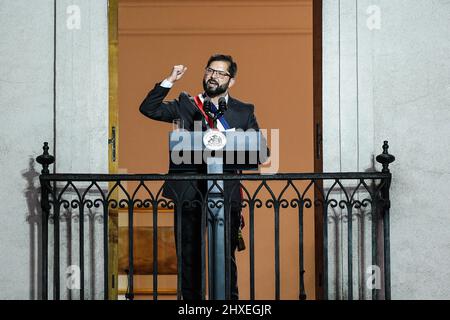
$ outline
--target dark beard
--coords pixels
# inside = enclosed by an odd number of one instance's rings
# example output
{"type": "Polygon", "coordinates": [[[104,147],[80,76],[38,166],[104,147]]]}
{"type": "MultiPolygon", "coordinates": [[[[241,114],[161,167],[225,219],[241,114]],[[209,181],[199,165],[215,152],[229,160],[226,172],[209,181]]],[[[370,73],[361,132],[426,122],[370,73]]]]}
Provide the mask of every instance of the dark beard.
{"type": "MultiPolygon", "coordinates": [[[[210,98],[214,98],[226,92],[229,86],[229,80],[228,82],[221,85],[218,85],[214,88],[216,89],[209,88],[207,83],[204,78],[203,83],[203,88],[206,93],[210,98]]],[[[218,83],[219,82],[210,79],[209,82],[214,81],[217,85],[218,83]]]]}

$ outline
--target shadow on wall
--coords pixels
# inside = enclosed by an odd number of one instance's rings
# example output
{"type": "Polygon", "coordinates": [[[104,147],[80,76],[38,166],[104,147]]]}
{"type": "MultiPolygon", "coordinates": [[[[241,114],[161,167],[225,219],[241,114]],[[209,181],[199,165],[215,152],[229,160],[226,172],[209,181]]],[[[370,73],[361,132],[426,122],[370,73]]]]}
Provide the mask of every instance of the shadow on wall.
{"type": "Polygon", "coordinates": [[[40,277],[37,276],[41,274],[41,264],[42,248],[41,237],[42,231],[41,220],[42,212],[40,206],[39,196],[40,192],[38,187],[35,185],[39,185],[36,178],[41,174],[35,170],[35,160],[31,155],[29,158],[29,167],[21,173],[27,183],[24,192],[27,205],[26,220],[29,225],[29,243],[30,249],[29,262],[30,282],[29,298],[30,300],[39,299],[41,295],[42,283],[40,277]]]}
{"type": "MultiPolygon", "coordinates": [[[[364,205],[358,206],[354,203],[350,207],[352,222],[352,248],[352,294],[354,298],[361,300],[372,299],[372,289],[367,286],[372,282],[372,267],[374,263],[372,255],[375,249],[377,253],[377,266],[384,275],[383,226],[383,218],[376,208],[372,206],[374,200],[365,188],[359,185],[359,181],[351,181],[346,188],[347,196],[357,199],[363,203],[366,198],[371,200],[364,205]]],[[[349,297],[348,244],[349,209],[346,205],[346,196],[341,187],[333,189],[335,204],[328,207],[328,236],[330,240],[328,244],[329,249],[329,275],[330,279],[329,288],[330,299],[337,300],[345,300],[349,297]]],[[[371,164],[363,172],[378,172],[375,163],[375,155],[372,155],[371,164]]],[[[379,182],[372,180],[367,185],[371,193],[375,194],[379,182]]],[[[378,294],[380,299],[384,299],[384,283],[381,282],[378,294]]]]}
{"type": "MultiPolygon", "coordinates": [[[[29,225],[29,281],[30,285],[29,292],[29,300],[39,300],[41,297],[43,284],[41,279],[42,269],[42,210],[40,204],[40,184],[38,178],[40,174],[35,168],[36,164],[34,158],[30,156],[28,168],[20,172],[26,181],[26,187],[24,190],[24,195],[27,205],[26,220],[29,225]]],[[[80,237],[75,230],[80,229],[80,219],[79,210],[74,209],[80,207],[77,203],[77,193],[73,190],[66,190],[65,194],[68,198],[60,198],[60,205],[69,200],[67,208],[64,205],[59,216],[61,236],[60,253],[63,260],[60,265],[60,270],[61,284],[64,289],[61,293],[63,299],[78,299],[80,293],[77,287],[75,291],[67,286],[67,273],[68,267],[74,265],[78,268],[79,262],[79,255],[74,254],[79,251],[79,241],[74,241],[73,237],[80,237]]],[[[89,208],[84,214],[83,224],[88,225],[88,231],[83,242],[85,247],[89,248],[85,254],[85,263],[88,264],[89,272],[86,278],[86,298],[92,298],[99,297],[102,293],[100,285],[98,282],[99,264],[103,260],[99,259],[98,251],[101,247],[96,236],[102,228],[98,229],[95,225],[101,225],[103,222],[103,215],[89,208]]],[[[51,250],[54,241],[49,230],[49,262],[51,264],[53,250],[51,250]]],[[[51,272],[55,267],[49,264],[49,287],[51,287],[51,272]]],[[[50,213],[49,220],[49,224],[54,225],[52,213],[50,213]]],[[[86,189],[81,189],[76,192],[86,193],[86,189]]],[[[52,208],[52,195],[50,195],[50,202],[52,208]]],[[[86,203],[82,201],[82,207],[86,206],[86,203]]],[[[60,197],[61,193],[56,196],[60,197]]]]}

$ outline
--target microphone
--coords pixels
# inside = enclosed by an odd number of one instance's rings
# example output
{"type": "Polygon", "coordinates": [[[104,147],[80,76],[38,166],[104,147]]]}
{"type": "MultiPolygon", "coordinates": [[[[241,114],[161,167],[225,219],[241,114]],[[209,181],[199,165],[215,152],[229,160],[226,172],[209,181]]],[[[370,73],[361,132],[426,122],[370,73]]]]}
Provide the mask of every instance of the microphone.
{"type": "Polygon", "coordinates": [[[216,125],[215,123],[217,119],[217,116],[211,107],[211,103],[212,103],[209,97],[205,97],[203,104],[203,107],[204,111],[209,118],[213,120],[213,129],[216,125]]]}
{"type": "Polygon", "coordinates": [[[227,103],[225,97],[220,97],[218,102],[219,106],[219,111],[223,114],[227,109],[227,103]]]}
{"type": "Polygon", "coordinates": [[[212,119],[216,118],[215,117],[215,114],[211,108],[211,101],[209,97],[205,97],[203,104],[203,108],[206,114],[212,119]]]}

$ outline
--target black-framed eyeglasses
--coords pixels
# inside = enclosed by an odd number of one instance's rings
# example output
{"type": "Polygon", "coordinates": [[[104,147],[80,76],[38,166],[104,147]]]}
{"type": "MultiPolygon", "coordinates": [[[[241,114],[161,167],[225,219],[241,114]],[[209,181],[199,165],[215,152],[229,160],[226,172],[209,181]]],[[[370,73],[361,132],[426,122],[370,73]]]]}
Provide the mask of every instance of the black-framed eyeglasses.
{"type": "Polygon", "coordinates": [[[223,79],[226,77],[230,77],[232,76],[228,73],[224,71],[216,70],[209,67],[208,66],[205,70],[205,74],[209,76],[213,76],[215,72],[217,74],[218,78],[223,79]]]}

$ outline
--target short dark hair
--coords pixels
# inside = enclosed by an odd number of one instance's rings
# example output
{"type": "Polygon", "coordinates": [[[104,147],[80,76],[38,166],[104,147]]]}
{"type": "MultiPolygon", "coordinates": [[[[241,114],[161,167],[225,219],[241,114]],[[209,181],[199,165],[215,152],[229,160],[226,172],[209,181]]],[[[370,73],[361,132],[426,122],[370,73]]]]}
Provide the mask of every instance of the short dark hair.
{"type": "Polygon", "coordinates": [[[229,67],[228,66],[228,71],[233,79],[236,75],[237,71],[237,66],[236,62],[234,62],[232,57],[229,55],[219,54],[215,54],[211,56],[208,61],[206,67],[209,67],[212,62],[217,61],[224,61],[228,63],[229,67]]]}

